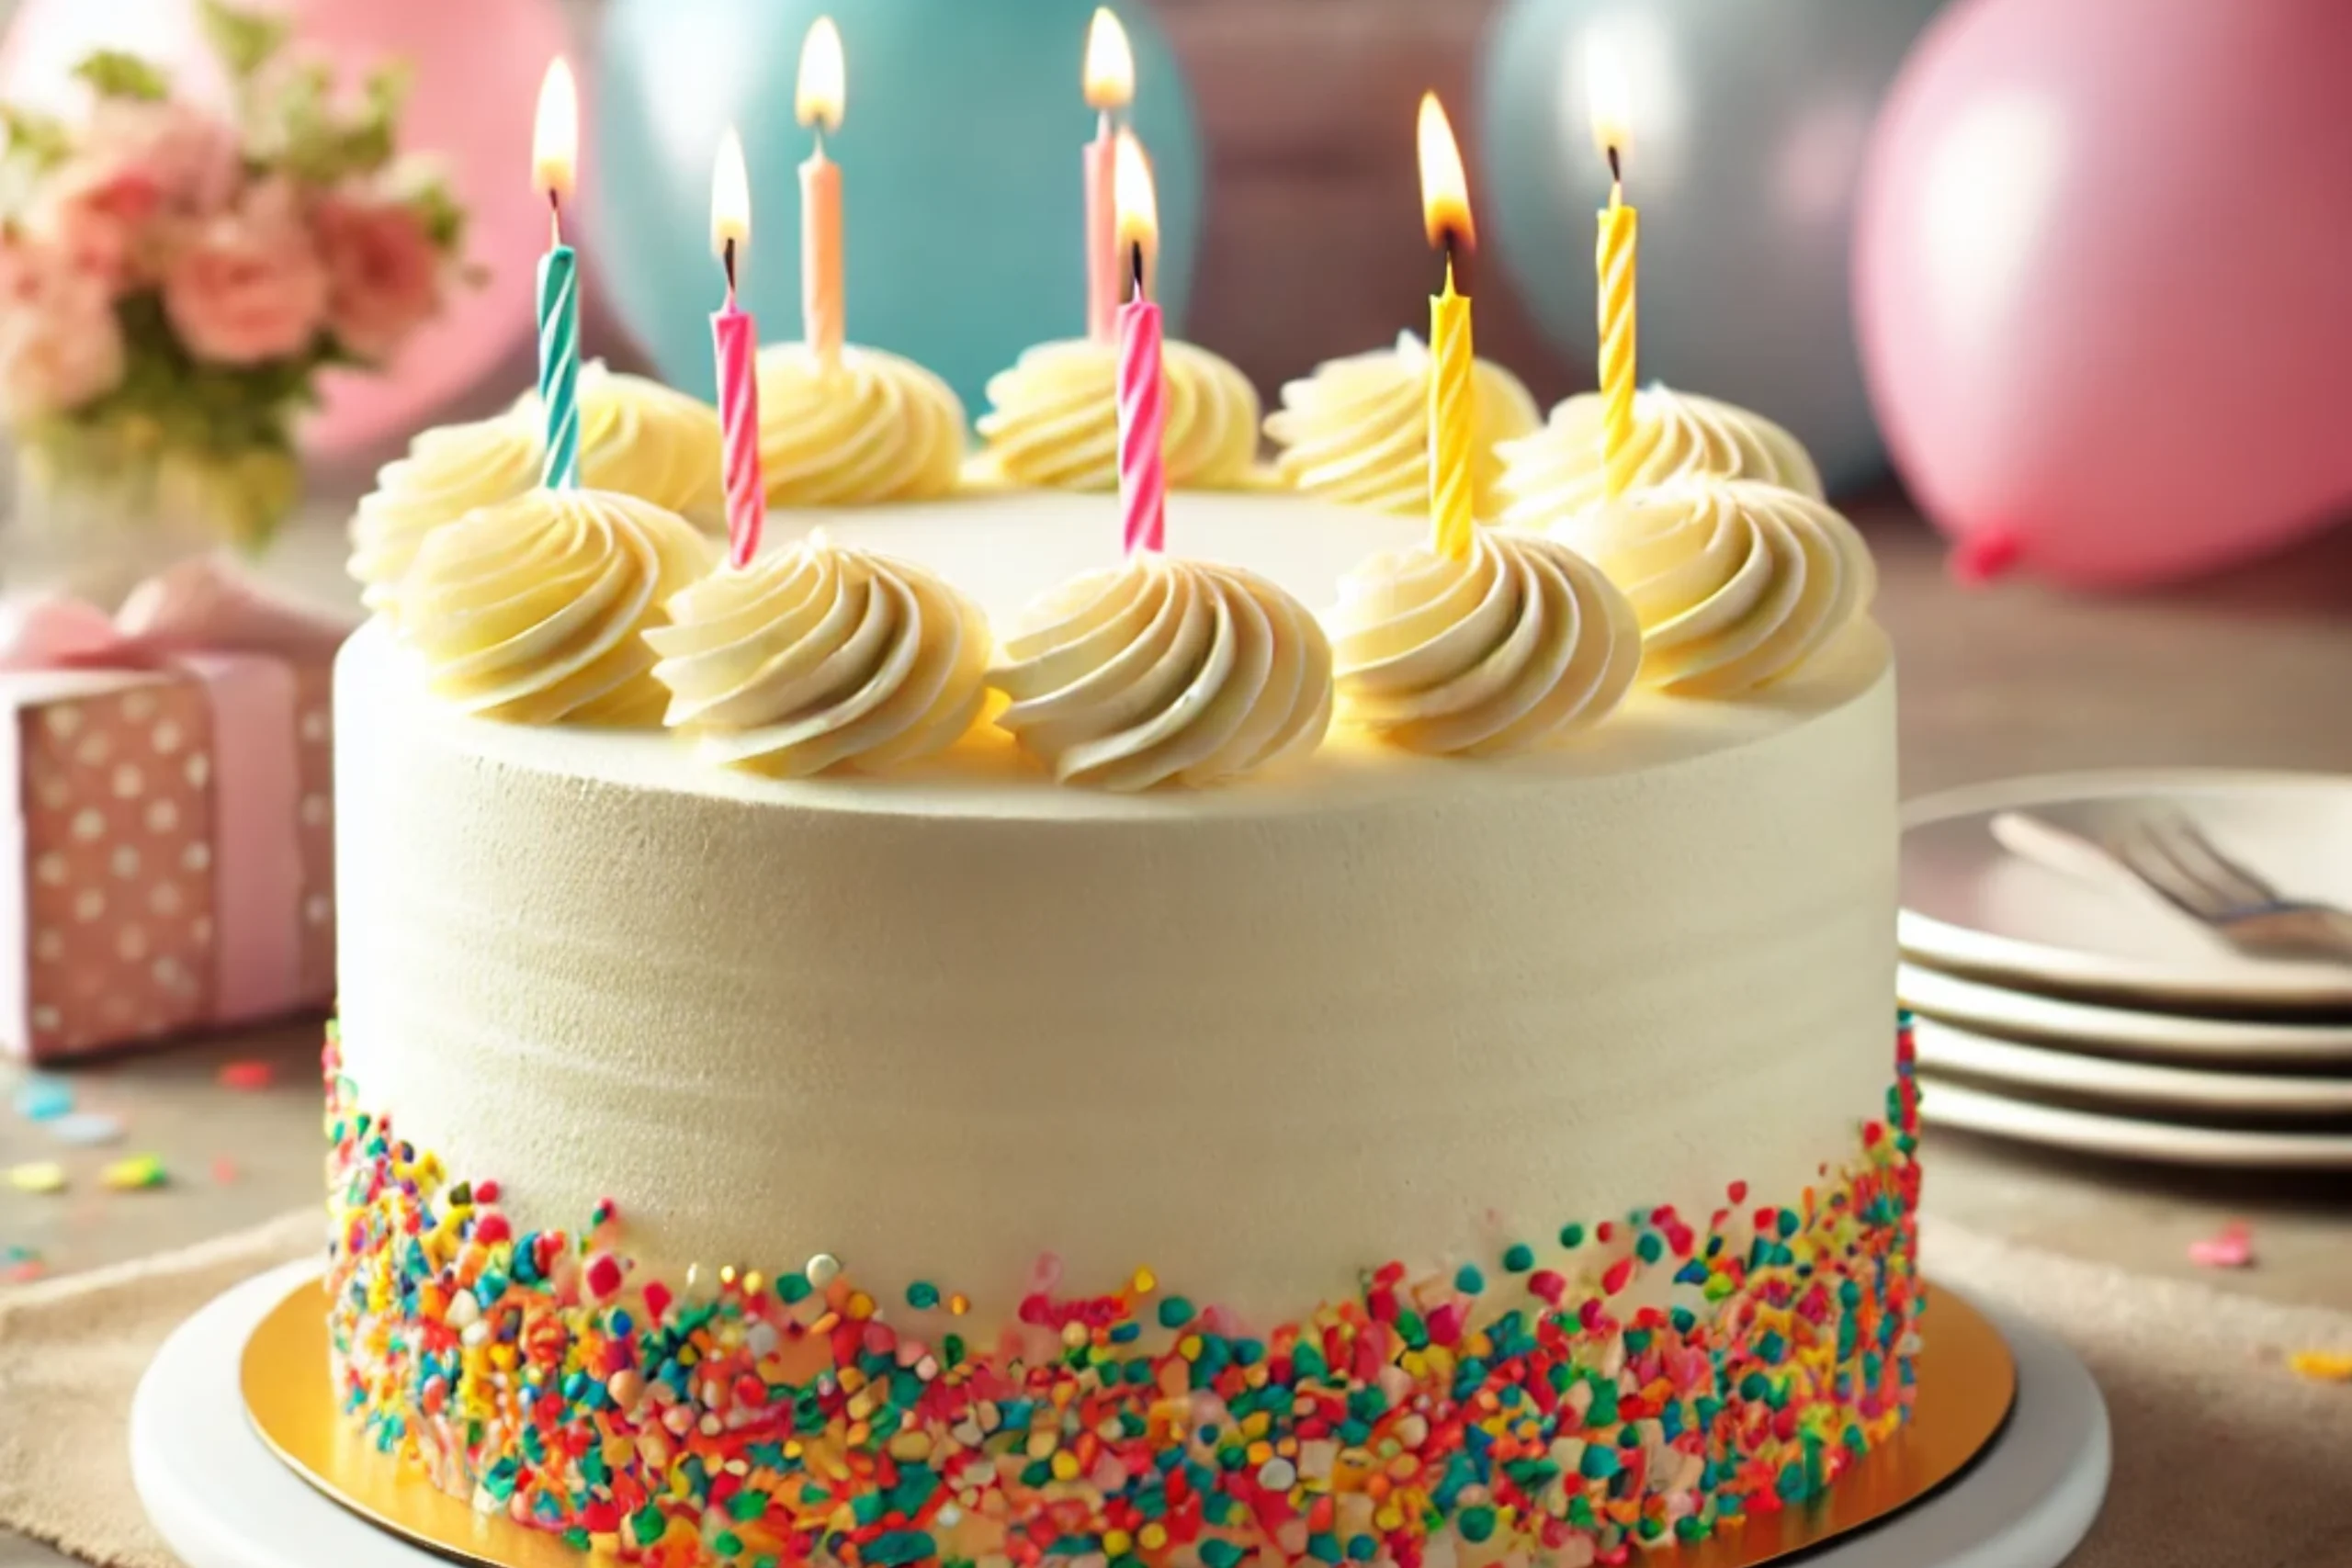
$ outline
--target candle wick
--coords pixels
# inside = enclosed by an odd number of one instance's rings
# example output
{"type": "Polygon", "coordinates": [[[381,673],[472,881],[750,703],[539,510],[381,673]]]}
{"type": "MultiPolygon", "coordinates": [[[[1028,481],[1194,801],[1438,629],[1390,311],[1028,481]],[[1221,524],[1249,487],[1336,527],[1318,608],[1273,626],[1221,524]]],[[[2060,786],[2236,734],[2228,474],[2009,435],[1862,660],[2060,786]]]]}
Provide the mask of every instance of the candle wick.
{"type": "Polygon", "coordinates": [[[737,238],[730,234],[725,238],[722,249],[722,264],[724,269],[729,305],[733,304],[737,291],[737,238]]]}
{"type": "Polygon", "coordinates": [[[1144,247],[1140,240],[1131,243],[1131,277],[1132,292],[1130,298],[1135,300],[1143,300],[1146,292],[1144,247]]]}
{"type": "Polygon", "coordinates": [[[560,207],[560,196],[551,185],[547,191],[550,216],[550,236],[551,247],[560,247],[562,243],[560,207]]]}
{"type": "Polygon", "coordinates": [[[1606,147],[1605,154],[1613,186],[1622,186],[1621,152],[1617,145],[1612,142],[1606,147]]]}
{"type": "Polygon", "coordinates": [[[812,128],[814,141],[813,157],[821,163],[826,157],[826,122],[820,115],[813,123],[812,128]]]}

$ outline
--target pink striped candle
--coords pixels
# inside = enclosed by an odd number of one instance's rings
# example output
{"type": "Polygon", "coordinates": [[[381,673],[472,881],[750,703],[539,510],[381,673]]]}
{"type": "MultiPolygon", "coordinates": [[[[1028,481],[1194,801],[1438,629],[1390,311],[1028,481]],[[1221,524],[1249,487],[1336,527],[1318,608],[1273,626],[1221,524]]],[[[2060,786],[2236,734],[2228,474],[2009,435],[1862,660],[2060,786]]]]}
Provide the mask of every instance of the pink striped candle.
{"type": "Polygon", "coordinates": [[[1129,553],[1164,549],[1166,483],[1163,452],[1166,417],[1165,379],[1162,362],[1162,322],[1160,308],[1142,295],[1142,269],[1139,246],[1134,273],[1136,295],[1121,307],[1118,316],[1116,388],[1118,478],[1125,547],[1129,553]]]}
{"type": "Polygon", "coordinates": [[[750,563],[759,549],[766,508],[760,450],[760,425],[756,365],[758,342],[755,318],[740,308],[737,290],[739,254],[750,238],[750,205],[741,144],[731,126],[723,138],[714,169],[712,198],[712,241],[725,271],[726,297],[723,308],[711,316],[722,440],[723,479],[731,565],[739,569],[750,563]]]}
{"type": "Polygon", "coordinates": [[[760,444],[759,400],[756,375],[757,328],[753,316],[741,309],[731,285],[724,307],[711,317],[718,377],[718,403],[722,434],[724,491],[731,566],[741,568],[750,563],[758,551],[764,522],[765,505],[760,444]]]}
{"type": "Polygon", "coordinates": [[[1117,464],[1125,543],[1129,554],[1164,548],[1166,483],[1163,449],[1166,420],[1166,391],[1162,358],[1162,311],[1148,297],[1148,252],[1157,238],[1156,199],[1148,163],[1134,133],[1122,130],[1116,140],[1114,182],[1120,249],[1131,258],[1130,295],[1118,312],[1116,364],[1117,464]]]}

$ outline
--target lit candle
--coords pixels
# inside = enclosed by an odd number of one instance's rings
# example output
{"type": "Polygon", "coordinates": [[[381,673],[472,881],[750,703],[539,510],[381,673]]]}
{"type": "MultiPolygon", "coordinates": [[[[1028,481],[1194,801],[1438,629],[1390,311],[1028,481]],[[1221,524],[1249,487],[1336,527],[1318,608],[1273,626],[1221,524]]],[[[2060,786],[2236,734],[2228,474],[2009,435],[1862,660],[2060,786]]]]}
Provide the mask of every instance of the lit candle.
{"type": "Polygon", "coordinates": [[[1472,551],[1476,521],[1475,461],[1476,413],[1471,299],[1458,289],[1457,265],[1476,242],[1461,155],[1444,112],[1433,92],[1421,99],[1418,141],[1425,222],[1430,243],[1444,255],[1443,288],[1431,299],[1428,412],[1432,549],[1453,559],[1466,558],[1472,551]]]}
{"type": "Polygon", "coordinates": [[[1139,142],[1130,132],[1120,132],[1116,141],[1114,180],[1117,247],[1127,259],[1131,294],[1117,314],[1116,343],[1117,465],[1124,539],[1128,553],[1164,548],[1166,483],[1163,455],[1166,412],[1161,311],[1148,296],[1148,255],[1157,243],[1156,201],[1148,165],[1139,142]]]}
{"type": "Polygon", "coordinates": [[[725,272],[726,294],[723,308],[711,316],[722,433],[724,489],[731,564],[739,568],[749,564],[758,550],[766,511],[759,442],[760,427],[755,362],[758,344],[755,319],[739,306],[737,282],[750,241],[750,202],[742,147],[737,131],[730,126],[723,137],[714,168],[711,201],[711,240],[725,272]]]}
{"type": "Polygon", "coordinates": [[[1088,333],[1094,341],[1107,343],[1114,338],[1123,278],[1115,194],[1115,148],[1119,130],[1114,116],[1131,101],[1134,89],[1134,63],[1125,31],[1107,6],[1096,9],[1088,34],[1082,78],[1085,102],[1099,112],[1096,137],[1083,149],[1088,333]]]}
{"type": "Polygon", "coordinates": [[[547,431],[541,482],[548,488],[577,488],[580,469],[578,271],[576,252],[561,240],[561,203],[573,187],[578,136],[578,103],[575,83],[567,62],[560,56],[549,64],[539,96],[533,141],[534,186],[549,204],[551,243],[537,269],[538,388],[547,431]]]}
{"type": "Polygon", "coordinates": [[[1638,210],[1623,200],[1622,163],[1631,148],[1624,74],[1613,53],[1597,40],[1588,47],[1587,68],[1594,143],[1610,168],[1610,204],[1599,212],[1596,251],[1598,377],[1602,403],[1602,461],[1605,494],[1617,495],[1626,488],[1639,458],[1634,443],[1636,384],[1636,270],[1638,234],[1638,210]]]}
{"type": "Polygon", "coordinates": [[[821,16],[809,27],[799,60],[795,114],[801,126],[814,126],[815,146],[810,157],[800,165],[803,339],[822,364],[829,368],[839,363],[844,333],[842,251],[842,180],[840,168],[826,156],[823,139],[840,129],[845,107],[845,69],[841,37],[831,17],[821,16]]]}

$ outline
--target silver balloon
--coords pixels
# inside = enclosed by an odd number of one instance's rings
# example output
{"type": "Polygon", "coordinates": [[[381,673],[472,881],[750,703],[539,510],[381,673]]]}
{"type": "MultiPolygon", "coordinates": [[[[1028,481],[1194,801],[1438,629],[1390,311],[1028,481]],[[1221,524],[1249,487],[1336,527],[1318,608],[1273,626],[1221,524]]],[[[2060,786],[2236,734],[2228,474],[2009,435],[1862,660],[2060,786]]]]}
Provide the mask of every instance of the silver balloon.
{"type": "Polygon", "coordinates": [[[1881,473],[1884,458],[1860,374],[1849,305],[1849,262],[1854,193],[1874,114],[1908,47],[1939,7],[1938,0],[1516,0],[1498,19],[1487,44],[1482,86],[1486,202],[1502,261],[1551,341],[1589,364],[1595,349],[1594,211],[1608,199],[1608,172],[1592,141],[1589,73],[1596,47],[1621,70],[1632,142],[1623,162],[1626,199],[1640,208],[1640,377],[1732,400],[1784,423],[1809,446],[1831,489],[1849,489],[1881,473]]]}

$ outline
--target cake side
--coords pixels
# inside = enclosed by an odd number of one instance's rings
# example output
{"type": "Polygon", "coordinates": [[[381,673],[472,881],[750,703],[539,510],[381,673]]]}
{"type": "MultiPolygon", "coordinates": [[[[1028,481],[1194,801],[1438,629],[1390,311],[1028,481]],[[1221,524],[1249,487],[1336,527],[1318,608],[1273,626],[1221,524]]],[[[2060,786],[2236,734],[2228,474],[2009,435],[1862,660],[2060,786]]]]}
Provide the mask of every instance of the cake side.
{"type": "Polygon", "coordinates": [[[532,1224],[571,1224],[606,1195],[628,1207],[637,1256],[665,1277],[694,1266],[792,1267],[819,1250],[855,1258],[874,1290],[933,1278],[1001,1303],[1035,1256],[1057,1254],[1074,1281],[1110,1282],[1141,1262],[1247,1315],[1280,1312],[1343,1294],[1367,1263],[1453,1261],[1635,1204],[1702,1207],[1730,1179],[1792,1194],[1848,1147],[1886,1088],[1893,896],[1892,672],[1874,632],[1775,712],[1657,699],[1562,762],[1473,767],[1384,752],[1300,801],[1272,787],[1123,800],[951,762],[894,789],[717,775],[659,736],[533,731],[463,718],[408,689],[372,631],[345,651],[338,699],[368,719],[342,746],[345,1063],[364,1098],[459,1169],[499,1174],[532,1224]],[[1621,735],[1646,764],[1608,772],[1595,760],[1621,735]]]}

